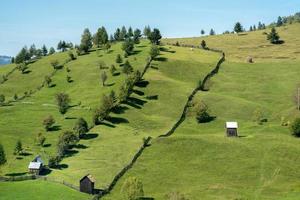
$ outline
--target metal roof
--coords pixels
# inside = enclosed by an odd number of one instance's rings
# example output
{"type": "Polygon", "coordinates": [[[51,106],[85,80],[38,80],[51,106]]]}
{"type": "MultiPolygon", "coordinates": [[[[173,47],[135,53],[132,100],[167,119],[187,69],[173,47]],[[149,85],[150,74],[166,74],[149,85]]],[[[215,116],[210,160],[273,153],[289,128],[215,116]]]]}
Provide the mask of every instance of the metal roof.
{"type": "Polygon", "coordinates": [[[31,169],[40,169],[42,164],[43,163],[37,162],[30,162],[28,168],[31,169]]]}
{"type": "Polygon", "coordinates": [[[226,122],[226,128],[238,128],[238,123],[236,122],[226,122]]]}

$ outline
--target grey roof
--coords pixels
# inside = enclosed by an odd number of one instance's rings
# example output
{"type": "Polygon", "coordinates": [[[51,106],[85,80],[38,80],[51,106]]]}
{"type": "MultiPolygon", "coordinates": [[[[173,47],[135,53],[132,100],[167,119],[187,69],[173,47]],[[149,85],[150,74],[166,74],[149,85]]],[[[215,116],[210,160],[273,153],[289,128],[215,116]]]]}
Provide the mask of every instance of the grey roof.
{"type": "Polygon", "coordinates": [[[238,128],[238,123],[236,122],[226,122],[226,128],[238,128]]]}
{"type": "Polygon", "coordinates": [[[35,157],[32,162],[38,162],[43,164],[43,160],[42,160],[40,155],[39,155],[35,157]]]}
{"type": "Polygon", "coordinates": [[[29,169],[40,169],[42,165],[42,163],[40,162],[30,162],[28,168],[29,169]]]}

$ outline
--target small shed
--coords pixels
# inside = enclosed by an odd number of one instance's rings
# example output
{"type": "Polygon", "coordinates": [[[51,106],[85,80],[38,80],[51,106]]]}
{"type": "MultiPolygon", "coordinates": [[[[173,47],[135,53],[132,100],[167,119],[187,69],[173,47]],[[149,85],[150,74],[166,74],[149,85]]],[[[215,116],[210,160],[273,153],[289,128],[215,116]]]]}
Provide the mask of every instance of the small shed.
{"type": "Polygon", "coordinates": [[[43,168],[43,162],[40,155],[37,156],[30,162],[28,167],[29,173],[37,175],[39,175],[43,168]]]}
{"type": "Polygon", "coordinates": [[[226,133],[227,137],[237,137],[238,135],[238,130],[237,132],[238,127],[238,123],[236,122],[226,122],[226,133]]]}
{"type": "Polygon", "coordinates": [[[94,192],[95,179],[94,179],[92,175],[89,174],[85,176],[81,179],[80,180],[80,192],[88,193],[89,194],[93,194],[94,192]]]}

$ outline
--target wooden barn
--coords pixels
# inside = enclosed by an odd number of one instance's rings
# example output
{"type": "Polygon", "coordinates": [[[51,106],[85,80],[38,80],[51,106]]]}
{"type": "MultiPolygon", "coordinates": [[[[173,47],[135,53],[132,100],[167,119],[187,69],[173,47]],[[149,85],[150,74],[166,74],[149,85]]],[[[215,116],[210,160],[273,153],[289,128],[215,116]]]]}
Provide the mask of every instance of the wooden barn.
{"type": "Polygon", "coordinates": [[[28,167],[29,173],[37,175],[39,175],[43,168],[43,162],[40,155],[37,156],[30,162],[28,167]]]}
{"type": "Polygon", "coordinates": [[[238,128],[238,123],[236,122],[226,122],[226,133],[227,137],[237,137],[238,135],[238,130],[237,132],[238,128]]]}
{"type": "Polygon", "coordinates": [[[80,192],[89,193],[87,194],[92,194],[94,193],[94,189],[95,179],[89,174],[85,176],[80,180],[80,192]]]}

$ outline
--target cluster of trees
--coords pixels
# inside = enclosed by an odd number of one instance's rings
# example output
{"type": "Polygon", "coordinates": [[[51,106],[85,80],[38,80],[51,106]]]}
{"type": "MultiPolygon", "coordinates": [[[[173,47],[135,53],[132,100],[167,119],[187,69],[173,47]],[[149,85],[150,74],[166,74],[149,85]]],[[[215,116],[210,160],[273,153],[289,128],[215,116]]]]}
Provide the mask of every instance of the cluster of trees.
{"type": "Polygon", "coordinates": [[[279,27],[284,25],[286,24],[299,23],[300,21],[300,12],[299,12],[295,14],[290,16],[283,17],[279,16],[277,19],[277,21],[271,24],[271,26],[275,26],[279,27]]]}
{"type": "Polygon", "coordinates": [[[251,25],[249,29],[249,31],[263,30],[266,29],[266,25],[264,23],[260,22],[258,22],[258,25],[251,25]]]}
{"type": "Polygon", "coordinates": [[[58,44],[57,45],[57,50],[62,51],[60,52],[64,52],[68,50],[73,48],[73,43],[64,41],[65,40],[60,40],[58,44]]]}
{"type": "Polygon", "coordinates": [[[33,58],[41,58],[39,57],[50,55],[55,53],[55,49],[52,47],[48,50],[46,46],[44,45],[39,49],[40,48],[36,48],[35,44],[32,44],[29,49],[25,46],[24,46],[16,56],[17,57],[13,58],[13,62],[17,64],[22,63],[28,61],[33,58]]]}
{"type": "Polygon", "coordinates": [[[111,91],[109,95],[104,95],[102,96],[101,105],[98,109],[95,110],[93,117],[93,121],[95,125],[97,125],[99,124],[109,117],[109,115],[113,108],[115,108],[117,105],[117,98],[114,91],[111,91]]]}
{"type": "Polygon", "coordinates": [[[141,30],[137,28],[134,31],[131,26],[130,28],[129,26],[128,31],[124,25],[122,28],[117,28],[115,32],[111,37],[111,40],[114,41],[123,41],[129,39],[130,39],[136,44],[138,44],[141,37],[142,36],[141,31],[141,30]]]}
{"type": "MultiPolygon", "coordinates": [[[[209,32],[209,35],[216,35],[216,33],[214,29],[212,27],[209,32]]],[[[200,32],[202,36],[206,34],[204,33],[206,33],[204,29],[200,29],[202,30],[200,32]]]]}

